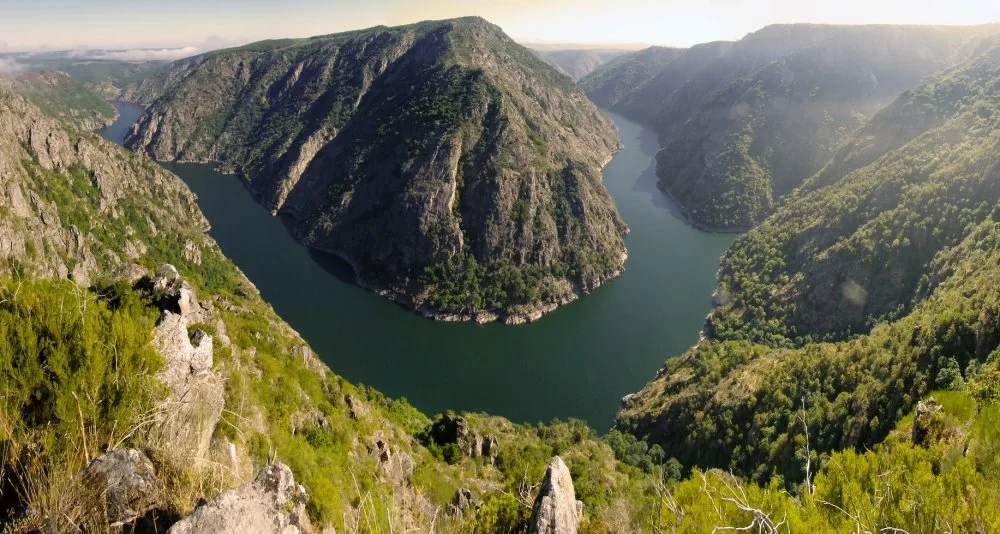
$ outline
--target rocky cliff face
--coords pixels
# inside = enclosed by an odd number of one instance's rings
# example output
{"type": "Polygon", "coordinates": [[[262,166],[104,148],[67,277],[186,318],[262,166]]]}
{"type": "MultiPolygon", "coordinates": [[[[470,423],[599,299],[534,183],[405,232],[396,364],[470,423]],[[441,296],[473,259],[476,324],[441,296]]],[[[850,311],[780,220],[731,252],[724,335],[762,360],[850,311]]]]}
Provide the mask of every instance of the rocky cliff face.
{"type": "Polygon", "coordinates": [[[303,40],[264,42],[182,61],[160,75],[165,87],[129,137],[128,144],[161,160],[218,161],[223,169],[242,173],[263,204],[276,213],[292,216],[297,237],[311,247],[339,254],[353,264],[361,282],[417,309],[456,318],[501,316],[513,321],[531,317],[592,289],[621,271],[625,257],[623,238],[626,229],[601,181],[600,169],[619,145],[613,126],[570,81],[482,19],[461,19],[395,28],[380,28],[303,40]]]}
{"type": "Polygon", "coordinates": [[[961,28],[928,27],[779,25],[762,29],[736,42],[707,43],[684,51],[655,48],[620,59],[585,78],[581,84],[597,102],[653,127],[659,134],[663,148],[658,157],[659,185],[676,199],[694,224],[708,230],[745,230],[760,223],[773,210],[778,200],[816,172],[877,110],[922,79],[974,54],[982,38],[999,30],[996,26],[961,28]]]}
{"type": "Polygon", "coordinates": [[[110,144],[95,135],[71,129],[52,118],[22,96],[18,84],[0,79],[0,211],[0,256],[11,261],[0,262],[2,270],[21,269],[40,276],[71,277],[86,286],[97,276],[115,272],[141,256],[155,253],[157,236],[164,232],[198,250],[212,246],[201,232],[209,226],[197,208],[193,196],[183,183],[146,158],[118,150],[108,151],[110,144]]]}

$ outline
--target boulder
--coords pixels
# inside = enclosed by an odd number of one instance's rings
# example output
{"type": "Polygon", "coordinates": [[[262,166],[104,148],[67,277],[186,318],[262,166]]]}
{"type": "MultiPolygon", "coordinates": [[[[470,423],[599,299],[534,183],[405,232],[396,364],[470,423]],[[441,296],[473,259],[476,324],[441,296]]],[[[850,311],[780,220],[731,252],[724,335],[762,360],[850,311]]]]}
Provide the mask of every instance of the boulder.
{"type": "Polygon", "coordinates": [[[212,309],[210,305],[198,301],[195,290],[190,284],[182,279],[174,266],[167,263],[158,268],[155,275],[149,282],[149,288],[162,311],[174,313],[186,319],[190,323],[210,323],[212,319],[212,309]]]}
{"type": "Polygon", "coordinates": [[[575,534],[582,515],[582,503],[576,500],[571,474],[562,459],[557,456],[550,461],[540,487],[540,492],[536,499],[529,525],[531,534],[575,534]]]}
{"type": "Polygon", "coordinates": [[[176,523],[168,530],[168,534],[190,534],[208,532],[222,534],[266,534],[271,533],[292,534],[312,531],[304,508],[309,498],[302,487],[296,485],[292,472],[287,466],[279,463],[267,466],[261,471],[253,482],[223,493],[211,501],[200,506],[190,515],[176,523]]]}
{"type": "Polygon", "coordinates": [[[96,458],[87,465],[80,474],[82,484],[86,489],[88,495],[93,495],[98,501],[91,505],[105,509],[108,522],[114,524],[129,522],[144,513],[151,505],[157,479],[154,466],[146,455],[136,449],[117,449],[104,454],[96,458]]]}

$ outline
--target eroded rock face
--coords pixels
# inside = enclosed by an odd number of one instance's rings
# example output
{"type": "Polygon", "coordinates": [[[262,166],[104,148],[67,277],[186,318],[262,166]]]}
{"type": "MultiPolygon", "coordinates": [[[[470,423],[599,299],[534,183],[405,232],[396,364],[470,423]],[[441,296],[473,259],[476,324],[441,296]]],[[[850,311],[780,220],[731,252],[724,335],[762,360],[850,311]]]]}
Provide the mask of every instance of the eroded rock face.
{"type": "Polygon", "coordinates": [[[221,494],[213,500],[199,507],[189,516],[176,523],[168,530],[169,534],[217,533],[222,534],[264,534],[271,533],[292,534],[312,531],[304,508],[308,498],[302,486],[297,486],[290,468],[282,464],[273,464],[264,468],[253,482],[221,494]]]}
{"type": "Polygon", "coordinates": [[[467,420],[463,417],[446,414],[435,425],[433,431],[435,441],[442,444],[449,443],[455,443],[464,455],[473,458],[485,458],[489,464],[494,464],[499,456],[499,443],[496,437],[491,435],[481,435],[470,426],[467,420]]]}
{"type": "Polygon", "coordinates": [[[536,499],[530,523],[530,534],[575,534],[582,515],[582,503],[576,499],[571,475],[568,468],[560,457],[556,456],[550,461],[541,484],[539,495],[536,499]]]}
{"type": "Polygon", "coordinates": [[[160,407],[160,421],[151,432],[151,441],[179,461],[193,460],[197,463],[207,456],[214,430],[220,418],[224,403],[224,385],[221,377],[213,371],[213,338],[201,329],[189,333],[189,326],[192,319],[203,321],[211,318],[210,311],[198,302],[193,289],[182,281],[173,266],[165,265],[160,268],[152,282],[154,292],[166,294],[161,299],[162,314],[156,328],[153,344],[166,361],[157,377],[169,388],[168,396],[160,407]]]}
{"type": "Polygon", "coordinates": [[[157,480],[154,466],[146,455],[136,449],[117,449],[102,455],[93,460],[81,473],[82,484],[88,489],[87,494],[96,495],[99,502],[91,503],[95,506],[102,507],[106,510],[108,522],[112,524],[130,521],[143,513],[151,503],[157,480]]]}
{"type": "Polygon", "coordinates": [[[369,453],[379,459],[379,472],[397,485],[405,482],[412,476],[415,464],[412,458],[405,452],[392,449],[383,435],[381,431],[376,431],[369,439],[366,447],[369,453]]]}

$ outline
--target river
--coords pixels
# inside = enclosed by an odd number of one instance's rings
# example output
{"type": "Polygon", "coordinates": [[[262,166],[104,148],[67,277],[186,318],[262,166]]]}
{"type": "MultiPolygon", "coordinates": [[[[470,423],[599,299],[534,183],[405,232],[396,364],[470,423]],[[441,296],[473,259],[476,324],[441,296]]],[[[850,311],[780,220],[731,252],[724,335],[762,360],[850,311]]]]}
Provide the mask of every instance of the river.
{"type": "MultiPolygon", "coordinates": [[[[630,256],[623,276],[532,324],[514,327],[497,324],[443,323],[426,319],[353,284],[350,268],[335,258],[310,250],[293,240],[282,221],[257,204],[238,177],[215,172],[211,166],[199,164],[164,164],[182,178],[197,195],[199,205],[212,225],[210,233],[280,315],[303,336],[333,371],[353,382],[371,385],[391,397],[404,397],[428,415],[448,410],[489,412],[523,423],[580,417],[602,432],[612,426],[621,396],[640,389],[669,357],[678,355],[695,343],[708,310],[719,258],[735,237],[697,231],[681,220],[673,204],[655,187],[654,159],[658,146],[654,133],[611,112],[625,146],[604,169],[604,181],[631,232],[626,241],[630,256]]],[[[118,102],[119,121],[99,133],[120,144],[142,109],[118,102]]]]}

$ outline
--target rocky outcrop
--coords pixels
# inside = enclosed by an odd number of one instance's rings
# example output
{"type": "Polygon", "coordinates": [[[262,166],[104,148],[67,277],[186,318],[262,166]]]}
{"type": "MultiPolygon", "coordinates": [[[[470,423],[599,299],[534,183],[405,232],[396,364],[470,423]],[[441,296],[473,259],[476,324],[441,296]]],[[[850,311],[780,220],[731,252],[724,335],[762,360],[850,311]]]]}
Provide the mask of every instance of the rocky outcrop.
{"type": "Polygon", "coordinates": [[[168,534],[191,534],[211,532],[221,534],[287,534],[304,533],[312,531],[305,509],[308,498],[303,487],[296,485],[291,469],[282,464],[273,464],[264,468],[253,482],[226,492],[198,508],[189,516],[176,523],[168,530],[168,534]]]}
{"type": "Polygon", "coordinates": [[[597,109],[573,83],[483,19],[468,18],[318,37],[291,48],[271,41],[174,62],[159,79],[166,85],[129,136],[128,145],[161,160],[218,162],[223,170],[241,173],[259,200],[274,213],[289,216],[295,236],[310,247],[339,255],[352,265],[362,285],[431,317],[452,320],[500,320],[519,324],[587,293],[621,272],[626,258],[624,240],[627,230],[601,180],[600,167],[619,146],[613,123],[597,109]],[[451,283],[463,273],[470,274],[462,288],[451,283]],[[206,115],[220,118],[205,129],[206,115]]]}
{"type": "Polygon", "coordinates": [[[945,428],[943,414],[943,406],[937,403],[935,399],[932,397],[925,401],[919,401],[916,408],[914,419],[911,431],[911,441],[916,445],[927,447],[942,439],[945,428]]]}
{"type": "Polygon", "coordinates": [[[99,456],[86,466],[80,475],[82,484],[85,489],[83,495],[93,496],[97,500],[91,505],[104,510],[109,524],[119,524],[133,520],[143,513],[151,504],[158,481],[153,464],[143,452],[133,449],[117,449],[99,456]]]}
{"type": "Polygon", "coordinates": [[[582,515],[582,502],[576,500],[572,478],[568,468],[560,457],[556,456],[550,462],[540,486],[540,490],[535,502],[530,523],[530,534],[575,534],[582,515]]]}
{"type": "Polygon", "coordinates": [[[456,445],[463,455],[472,458],[484,458],[488,463],[493,464],[497,461],[500,453],[498,439],[492,435],[483,435],[473,429],[466,418],[446,413],[435,424],[432,429],[432,437],[438,444],[447,444],[452,443],[456,445]]]}
{"type": "Polygon", "coordinates": [[[452,502],[447,505],[446,514],[453,516],[463,516],[469,513],[475,513],[481,505],[480,501],[470,489],[465,487],[456,489],[452,502]]]}
{"type": "Polygon", "coordinates": [[[368,441],[367,449],[370,454],[378,458],[379,472],[388,480],[397,485],[403,484],[413,473],[415,462],[407,453],[398,450],[393,451],[381,431],[377,431],[368,441]]]}
{"type": "Polygon", "coordinates": [[[160,295],[162,314],[156,328],[153,344],[166,362],[157,376],[168,389],[168,396],[158,409],[159,422],[151,432],[151,442],[177,460],[192,460],[198,463],[207,457],[213,433],[222,413],[225,395],[223,380],[213,369],[213,341],[211,336],[199,328],[189,333],[189,326],[193,320],[200,322],[211,317],[209,310],[198,302],[192,288],[181,280],[173,266],[163,265],[151,283],[155,294],[160,295]]]}

